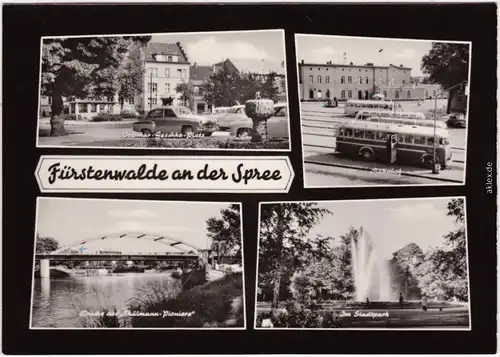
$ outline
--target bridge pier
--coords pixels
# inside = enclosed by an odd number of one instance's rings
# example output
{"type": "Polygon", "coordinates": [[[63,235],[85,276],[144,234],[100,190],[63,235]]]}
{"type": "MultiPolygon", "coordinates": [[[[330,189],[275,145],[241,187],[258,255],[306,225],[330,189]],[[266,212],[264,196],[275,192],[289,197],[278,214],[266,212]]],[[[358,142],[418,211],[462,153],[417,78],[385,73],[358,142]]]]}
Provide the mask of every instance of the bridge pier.
{"type": "Polygon", "coordinates": [[[48,259],[41,259],[40,262],[40,277],[43,278],[50,278],[50,260],[48,259]]]}

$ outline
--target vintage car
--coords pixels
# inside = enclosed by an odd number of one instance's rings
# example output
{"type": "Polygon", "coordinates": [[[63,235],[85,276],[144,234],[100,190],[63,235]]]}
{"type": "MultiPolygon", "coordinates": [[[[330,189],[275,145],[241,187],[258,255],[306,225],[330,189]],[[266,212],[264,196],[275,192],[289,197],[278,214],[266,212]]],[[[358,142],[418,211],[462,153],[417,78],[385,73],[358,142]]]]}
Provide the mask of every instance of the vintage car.
{"type": "Polygon", "coordinates": [[[133,124],[133,130],[144,134],[161,133],[179,133],[183,135],[196,134],[202,133],[209,136],[218,129],[217,121],[209,116],[204,116],[194,115],[188,108],[180,106],[166,106],[150,110],[144,118],[138,121],[133,124]]]}
{"type": "Polygon", "coordinates": [[[245,105],[236,105],[231,107],[224,113],[214,115],[217,119],[218,124],[219,126],[219,130],[224,131],[229,131],[231,124],[241,119],[246,118],[245,109],[245,105]]]}
{"type": "Polygon", "coordinates": [[[464,115],[460,113],[455,113],[457,114],[451,114],[446,121],[447,126],[453,128],[465,128],[466,126],[466,120],[464,115]]]}
{"type": "MultiPolygon", "coordinates": [[[[270,137],[279,137],[288,138],[289,134],[288,130],[289,122],[287,103],[279,103],[274,106],[275,110],[274,115],[267,120],[267,135],[270,137]]],[[[251,137],[253,128],[253,123],[251,119],[245,116],[244,118],[234,121],[230,126],[230,134],[237,137],[242,138],[251,137]]]]}

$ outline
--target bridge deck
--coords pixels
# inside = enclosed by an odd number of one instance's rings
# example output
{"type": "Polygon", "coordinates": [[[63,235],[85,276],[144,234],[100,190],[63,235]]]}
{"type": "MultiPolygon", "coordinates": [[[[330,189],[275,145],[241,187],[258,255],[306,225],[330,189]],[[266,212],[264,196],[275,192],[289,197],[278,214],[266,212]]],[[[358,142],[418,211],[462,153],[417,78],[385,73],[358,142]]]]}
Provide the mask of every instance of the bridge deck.
{"type": "Polygon", "coordinates": [[[46,254],[36,254],[35,260],[49,259],[47,260],[63,260],[86,261],[111,261],[128,260],[151,261],[176,261],[197,260],[201,258],[195,254],[52,254],[48,253],[46,254]]]}

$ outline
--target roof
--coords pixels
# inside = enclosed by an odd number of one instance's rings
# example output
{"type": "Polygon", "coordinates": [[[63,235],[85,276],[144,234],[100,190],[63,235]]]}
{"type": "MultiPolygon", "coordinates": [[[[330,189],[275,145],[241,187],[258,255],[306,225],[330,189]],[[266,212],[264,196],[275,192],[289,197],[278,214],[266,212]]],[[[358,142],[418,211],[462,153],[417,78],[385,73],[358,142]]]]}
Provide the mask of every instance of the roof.
{"type": "Polygon", "coordinates": [[[191,66],[190,69],[190,79],[193,80],[205,81],[208,80],[212,72],[212,67],[210,66],[201,66],[195,65],[197,66],[191,66]]]}
{"type": "Polygon", "coordinates": [[[345,64],[323,63],[303,63],[299,62],[299,66],[312,66],[333,67],[345,67],[366,68],[397,68],[409,70],[413,69],[411,67],[390,65],[386,66],[378,65],[369,65],[363,64],[365,65],[349,64],[345,64]]]}
{"type": "MultiPolygon", "coordinates": [[[[407,135],[417,135],[434,136],[434,128],[432,127],[411,125],[405,125],[389,123],[382,123],[366,121],[352,120],[347,123],[340,124],[339,127],[343,127],[357,129],[379,130],[384,131],[390,131],[398,134],[407,135]]],[[[448,130],[441,128],[436,128],[436,136],[443,137],[448,137],[449,135],[448,130]]]]}
{"type": "Polygon", "coordinates": [[[350,99],[346,102],[351,103],[362,103],[371,104],[388,103],[392,103],[391,101],[373,100],[358,100],[350,99]]]}
{"type": "Polygon", "coordinates": [[[168,55],[172,55],[179,56],[179,63],[188,63],[188,59],[187,59],[185,54],[179,45],[175,43],[167,43],[149,42],[145,48],[144,47],[145,61],[155,62],[153,55],[159,54],[168,55]]]}

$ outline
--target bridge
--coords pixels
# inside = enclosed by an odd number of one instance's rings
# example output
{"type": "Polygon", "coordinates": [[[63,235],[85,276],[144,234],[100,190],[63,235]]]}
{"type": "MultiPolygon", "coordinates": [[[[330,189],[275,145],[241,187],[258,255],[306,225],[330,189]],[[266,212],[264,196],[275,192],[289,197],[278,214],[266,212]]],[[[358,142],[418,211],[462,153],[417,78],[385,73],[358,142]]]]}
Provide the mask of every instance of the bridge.
{"type": "Polygon", "coordinates": [[[175,238],[161,234],[151,233],[147,233],[127,232],[107,235],[81,241],[75,242],[48,253],[37,253],[34,258],[40,262],[40,278],[50,278],[50,262],[53,261],[165,261],[175,263],[201,262],[207,270],[210,269],[211,250],[207,249],[201,249],[191,244],[175,238]],[[169,252],[161,253],[138,253],[104,252],[96,251],[96,254],[84,253],[82,252],[87,249],[79,249],[75,254],[72,248],[79,246],[83,248],[83,245],[92,242],[118,239],[146,240],[171,247],[179,251],[173,253],[169,252]]]}

